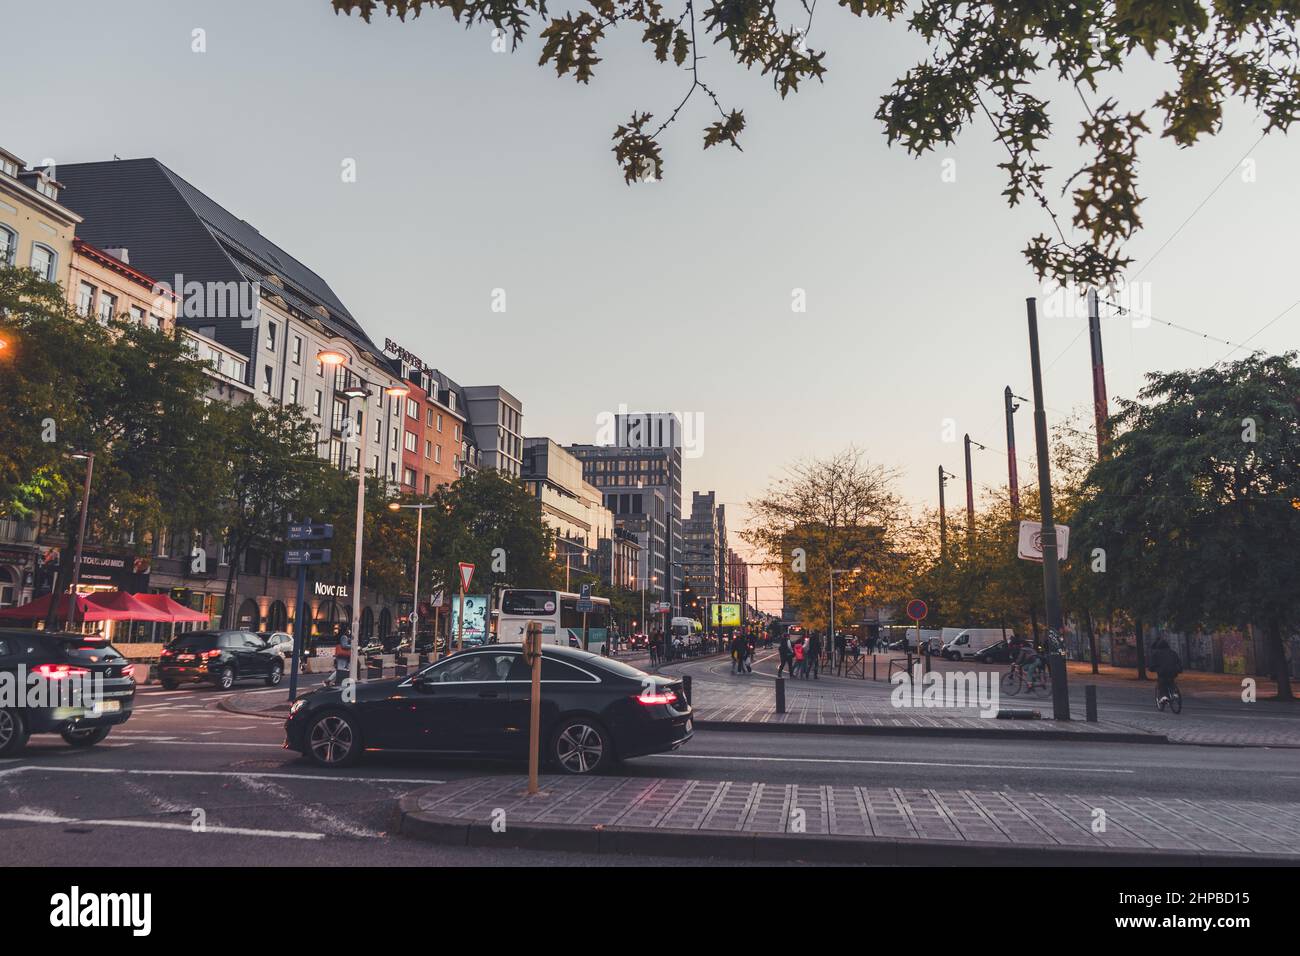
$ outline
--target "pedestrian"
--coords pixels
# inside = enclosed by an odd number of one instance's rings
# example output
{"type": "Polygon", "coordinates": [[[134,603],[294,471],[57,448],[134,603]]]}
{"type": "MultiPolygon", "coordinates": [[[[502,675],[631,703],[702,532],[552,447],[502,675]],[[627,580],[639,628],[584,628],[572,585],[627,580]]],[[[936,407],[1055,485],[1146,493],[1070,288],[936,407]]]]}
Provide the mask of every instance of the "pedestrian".
{"type": "Polygon", "coordinates": [[[836,633],[833,638],[835,655],[835,666],[838,671],[842,671],[845,659],[847,647],[846,636],[842,633],[836,633]]]}
{"type": "Polygon", "coordinates": [[[651,666],[656,666],[659,662],[659,645],[656,637],[653,634],[648,637],[648,646],[651,666]]]}
{"type": "Polygon", "coordinates": [[[782,675],[782,671],[788,671],[790,676],[794,677],[794,650],[788,632],[781,636],[779,647],[779,663],[777,675],[778,677],[782,675]]]}
{"type": "Polygon", "coordinates": [[[353,651],[351,634],[349,629],[345,627],[338,633],[338,643],[335,649],[333,679],[333,686],[341,686],[344,680],[350,676],[351,658],[353,651]]]}
{"type": "Polygon", "coordinates": [[[739,635],[734,632],[728,645],[732,661],[732,674],[739,674],[744,672],[744,653],[742,640],[739,635]]]}
{"type": "Polygon", "coordinates": [[[794,641],[793,650],[792,676],[798,677],[801,676],[806,677],[807,671],[806,663],[805,659],[806,655],[805,640],[801,637],[794,641]]]}
{"type": "Polygon", "coordinates": [[[809,639],[809,647],[806,655],[805,676],[810,669],[813,679],[819,679],[820,657],[823,651],[823,643],[820,632],[814,631],[809,639]]]}

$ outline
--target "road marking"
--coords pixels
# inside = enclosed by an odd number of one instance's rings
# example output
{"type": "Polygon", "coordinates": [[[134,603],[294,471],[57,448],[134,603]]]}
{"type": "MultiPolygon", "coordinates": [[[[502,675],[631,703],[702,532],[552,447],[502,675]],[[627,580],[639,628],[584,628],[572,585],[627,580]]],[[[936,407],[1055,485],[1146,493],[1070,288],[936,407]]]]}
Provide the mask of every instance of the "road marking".
{"type": "Polygon", "coordinates": [[[659,754],[666,759],[709,760],[724,760],[754,762],[776,762],[883,765],[898,766],[917,766],[972,769],[1030,770],[1090,773],[1133,774],[1137,771],[1126,769],[1065,767],[1053,766],[955,763],[851,758],[818,758],[710,755],[694,754],[659,754]]]}
{"type": "Polygon", "coordinates": [[[283,749],[282,744],[274,743],[267,743],[232,741],[200,741],[180,740],[173,737],[137,736],[130,738],[132,742],[146,742],[164,745],[178,745],[226,747],[255,747],[283,749]]]}
{"type": "Polygon", "coordinates": [[[394,778],[343,776],[320,774],[270,772],[212,771],[165,769],[135,769],[68,767],[48,767],[40,765],[29,764],[0,772],[2,774],[26,771],[42,771],[96,774],[119,774],[153,776],[200,776],[259,778],[275,778],[299,780],[317,780],[342,782],[413,784],[444,784],[445,780],[425,778],[394,778]]]}
{"type": "Polygon", "coordinates": [[[144,821],[117,819],[84,819],[16,813],[0,813],[0,820],[29,823],[119,827],[169,830],[203,834],[216,834],[313,840],[325,839],[325,833],[282,831],[209,825],[197,830],[190,823],[171,823],[159,821],[144,821]]]}

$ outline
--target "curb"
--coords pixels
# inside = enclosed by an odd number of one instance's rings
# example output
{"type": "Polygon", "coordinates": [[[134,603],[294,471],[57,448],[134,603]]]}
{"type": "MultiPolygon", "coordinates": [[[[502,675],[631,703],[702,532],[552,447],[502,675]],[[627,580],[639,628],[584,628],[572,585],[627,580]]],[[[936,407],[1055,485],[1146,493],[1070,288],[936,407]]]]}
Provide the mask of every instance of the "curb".
{"type": "Polygon", "coordinates": [[[843,725],[779,722],[720,721],[697,719],[694,725],[696,729],[723,732],[753,732],[845,735],[866,736],[895,736],[980,739],[991,740],[1031,740],[1074,741],[1104,743],[1135,743],[1170,744],[1168,737],[1162,734],[1116,731],[1080,732],[1061,730],[1014,731],[976,728],[843,725]]]}
{"type": "Polygon", "coordinates": [[[274,714],[263,711],[257,711],[240,708],[230,703],[230,698],[218,700],[217,705],[218,709],[241,716],[252,717],[282,721],[287,718],[287,714],[274,714]]]}
{"type": "Polygon", "coordinates": [[[489,822],[474,822],[439,816],[418,809],[418,791],[400,798],[394,810],[393,830],[410,839],[451,846],[511,848],[596,854],[637,854],[672,857],[710,857],[758,862],[805,862],[899,866],[1178,866],[1187,867],[1262,866],[1294,867],[1300,858],[1293,855],[1072,846],[1029,846],[999,843],[777,833],[747,834],[727,831],[677,830],[617,826],[581,827],[558,824],[513,824],[505,832],[494,832],[489,822]]]}

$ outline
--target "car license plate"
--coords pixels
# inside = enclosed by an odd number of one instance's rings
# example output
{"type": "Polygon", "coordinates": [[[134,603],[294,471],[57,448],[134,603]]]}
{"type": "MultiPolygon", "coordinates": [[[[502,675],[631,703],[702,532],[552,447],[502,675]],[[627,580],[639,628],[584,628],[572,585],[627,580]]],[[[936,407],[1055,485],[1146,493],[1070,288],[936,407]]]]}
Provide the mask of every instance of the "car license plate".
{"type": "Polygon", "coordinates": [[[108,713],[116,713],[121,711],[121,705],[120,701],[102,701],[89,711],[89,716],[97,716],[108,713]]]}

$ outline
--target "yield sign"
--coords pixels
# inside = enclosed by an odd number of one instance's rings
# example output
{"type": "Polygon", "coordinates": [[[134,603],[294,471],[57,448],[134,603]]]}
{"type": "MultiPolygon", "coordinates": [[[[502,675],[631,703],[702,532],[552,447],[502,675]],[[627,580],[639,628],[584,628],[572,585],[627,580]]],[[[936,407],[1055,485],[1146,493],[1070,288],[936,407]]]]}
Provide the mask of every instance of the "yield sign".
{"type": "Polygon", "coordinates": [[[459,562],[459,568],[461,580],[462,591],[468,591],[475,568],[474,564],[463,562],[459,562]]]}

